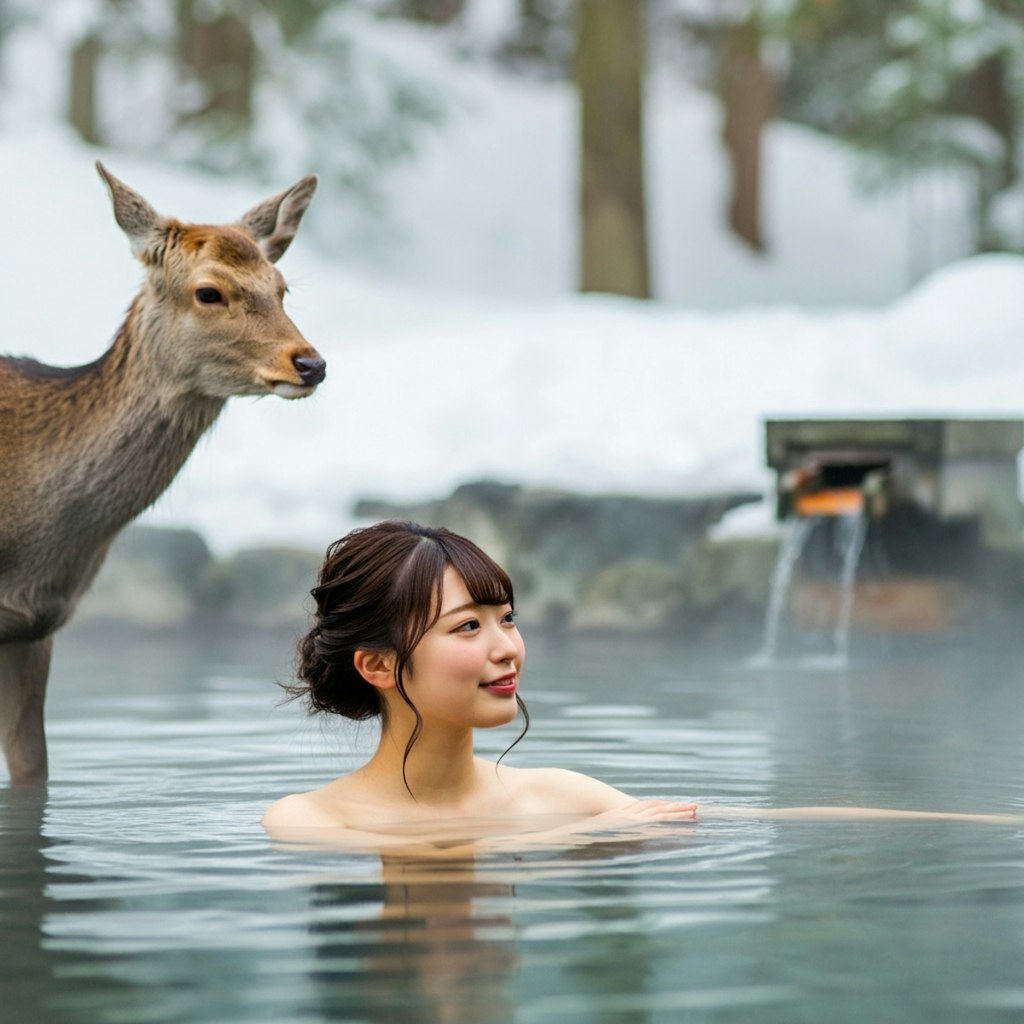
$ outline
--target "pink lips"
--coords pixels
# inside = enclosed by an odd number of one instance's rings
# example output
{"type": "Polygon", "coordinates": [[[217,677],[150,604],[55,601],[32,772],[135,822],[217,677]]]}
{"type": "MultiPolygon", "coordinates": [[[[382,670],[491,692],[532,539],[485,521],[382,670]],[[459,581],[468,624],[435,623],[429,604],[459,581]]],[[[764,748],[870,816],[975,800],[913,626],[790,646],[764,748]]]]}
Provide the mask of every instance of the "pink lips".
{"type": "Polygon", "coordinates": [[[481,686],[493,693],[501,695],[511,695],[515,693],[517,688],[517,678],[515,673],[513,673],[488,683],[482,683],[481,686]]]}

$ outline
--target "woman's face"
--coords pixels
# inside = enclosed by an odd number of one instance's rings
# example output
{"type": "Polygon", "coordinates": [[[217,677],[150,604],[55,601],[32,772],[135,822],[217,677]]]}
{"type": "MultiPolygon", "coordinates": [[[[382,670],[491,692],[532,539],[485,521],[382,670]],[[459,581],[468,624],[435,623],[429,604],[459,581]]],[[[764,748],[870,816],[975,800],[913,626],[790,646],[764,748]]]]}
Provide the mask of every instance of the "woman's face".
{"type": "Polygon", "coordinates": [[[479,605],[474,602],[459,574],[449,566],[444,574],[440,615],[415,648],[405,678],[406,691],[425,721],[431,720],[480,728],[502,725],[514,719],[517,713],[516,693],[525,656],[525,646],[513,619],[511,605],[479,605]]]}

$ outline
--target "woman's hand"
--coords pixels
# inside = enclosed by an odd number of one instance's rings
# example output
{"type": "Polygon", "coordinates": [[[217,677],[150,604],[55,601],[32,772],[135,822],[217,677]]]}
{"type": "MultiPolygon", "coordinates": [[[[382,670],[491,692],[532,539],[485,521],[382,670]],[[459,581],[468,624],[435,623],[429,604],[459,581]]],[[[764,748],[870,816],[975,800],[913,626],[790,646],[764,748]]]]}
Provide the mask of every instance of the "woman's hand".
{"type": "Polygon", "coordinates": [[[608,821],[630,823],[687,820],[695,820],[698,804],[661,799],[639,799],[602,813],[594,817],[591,822],[608,821]]]}

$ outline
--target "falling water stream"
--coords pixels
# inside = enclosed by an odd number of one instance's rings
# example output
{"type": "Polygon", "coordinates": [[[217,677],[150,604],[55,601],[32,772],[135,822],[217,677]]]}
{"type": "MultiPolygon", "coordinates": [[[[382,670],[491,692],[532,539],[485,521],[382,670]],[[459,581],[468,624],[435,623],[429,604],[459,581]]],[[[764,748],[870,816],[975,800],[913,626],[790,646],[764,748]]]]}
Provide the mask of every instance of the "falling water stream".
{"type": "MultiPolygon", "coordinates": [[[[839,599],[832,639],[832,650],[824,660],[838,667],[847,664],[854,599],[854,585],[867,531],[867,516],[863,513],[836,517],[814,516],[792,516],[786,522],[772,578],[761,647],[752,662],[757,667],[769,666],[778,662],[782,623],[798,565],[812,535],[823,525],[836,520],[835,545],[839,561],[838,587],[839,599]]],[[[823,659],[816,657],[814,662],[820,665],[823,659]]]]}
{"type": "Polygon", "coordinates": [[[772,577],[761,648],[753,660],[756,665],[772,664],[776,657],[782,619],[793,578],[795,567],[817,522],[818,517],[800,517],[792,516],[786,520],[777,558],[772,577]]]}
{"type": "Polygon", "coordinates": [[[837,545],[841,555],[840,599],[834,635],[834,657],[844,664],[848,658],[854,596],[854,584],[867,530],[867,518],[864,513],[854,515],[842,516],[838,522],[837,545]]]}

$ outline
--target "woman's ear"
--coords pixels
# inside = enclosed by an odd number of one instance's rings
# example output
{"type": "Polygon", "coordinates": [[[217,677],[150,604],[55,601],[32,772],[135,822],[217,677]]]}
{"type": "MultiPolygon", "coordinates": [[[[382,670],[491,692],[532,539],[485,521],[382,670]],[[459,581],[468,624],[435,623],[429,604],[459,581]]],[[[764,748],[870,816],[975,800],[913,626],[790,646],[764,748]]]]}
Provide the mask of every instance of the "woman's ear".
{"type": "Polygon", "coordinates": [[[371,685],[379,689],[389,689],[395,687],[394,658],[393,653],[367,650],[356,650],[353,657],[354,666],[361,676],[371,685]]]}

